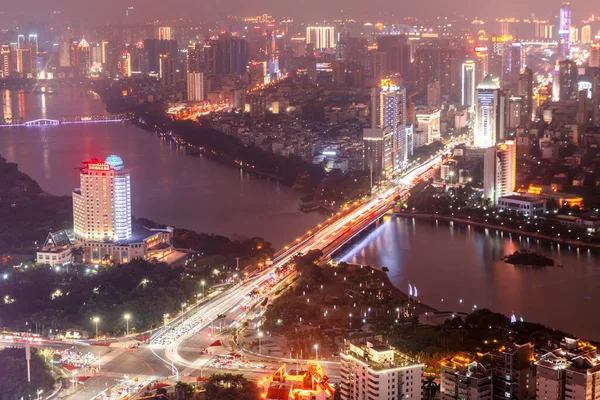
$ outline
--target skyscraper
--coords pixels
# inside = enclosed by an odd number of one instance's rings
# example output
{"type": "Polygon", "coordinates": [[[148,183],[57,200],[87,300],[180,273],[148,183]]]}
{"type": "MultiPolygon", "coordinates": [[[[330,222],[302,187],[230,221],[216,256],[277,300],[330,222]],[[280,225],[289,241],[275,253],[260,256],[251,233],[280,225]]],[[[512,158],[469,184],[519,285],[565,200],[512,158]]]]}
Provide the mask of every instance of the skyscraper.
{"type": "Polygon", "coordinates": [[[242,75],[246,73],[248,62],[249,47],[247,41],[243,38],[226,33],[221,35],[217,38],[211,40],[204,45],[204,72],[209,75],[226,76],[232,74],[242,75]]]}
{"type": "Polygon", "coordinates": [[[160,54],[160,63],[159,76],[162,82],[163,90],[169,92],[175,89],[175,77],[176,73],[175,60],[173,55],[169,53],[165,54],[160,54]]]}
{"type": "Polygon", "coordinates": [[[471,113],[474,109],[475,103],[475,62],[471,60],[467,60],[466,62],[462,64],[462,76],[461,95],[462,101],[461,103],[463,107],[467,107],[471,113]]]}
{"type": "Polygon", "coordinates": [[[516,184],[516,145],[514,141],[506,141],[495,146],[487,148],[484,155],[484,199],[490,199],[493,206],[497,206],[498,198],[510,194],[515,190],[516,184]]]}
{"type": "Polygon", "coordinates": [[[391,156],[393,169],[397,169],[408,159],[408,147],[406,141],[406,89],[393,83],[391,79],[383,79],[377,88],[373,88],[371,94],[371,128],[382,128],[385,132],[390,131],[393,136],[392,154],[391,156]]]}
{"type": "Polygon", "coordinates": [[[570,43],[571,21],[571,15],[570,4],[565,1],[560,9],[559,20],[559,53],[562,58],[570,57],[570,43]]]}
{"type": "Polygon", "coordinates": [[[187,77],[187,97],[188,101],[199,102],[204,101],[204,76],[202,72],[188,72],[187,77]]]}
{"type": "Polygon", "coordinates": [[[385,70],[386,74],[401,74],[403,81],[407,81],[411,80],[410,71],[410,63],[411,59],[410,48],[407,35],[381,35],[377,37],[377,51],[386,53],[386,59],[385,70]]]}
{"type": "Polygon", "coordinates": [[[489,74],[477,87],[477,102],[475,115],[474,144],[475,148],[488,148],[494,146],[498,137],[501,135],[500,130],[503,129],[502,118],[500,114],[500,89],[497,83],[496,83],[489,74]]]}
{"type": "Polygon", "coordinates": [[[335,48],[336,44],[335,31],[334,27],[330,26],[308,26],[306,29],[306,44],[313,44],[313,48],[317,50],[327,49],[331,49],[335,48]]]}
{"type": "Polygon", "coordinates": [[[518,96],[522,97],[523,101],[522,108],[520,125],[523,127],[527,127],[527,126],[531,121],[533,113],[533,73],[531,69],[526,66],[521,72],[519,76],[518,85],[518,96]]]}
{"type": "Polygon", "coordinates": [[[108,240],[116,242],[128,240],[132,237],[131,215],[130,174],[124,168],[123,162],[119,156],[111,155],[103,162],[96,160],[86,162],[80,173],[80,187],[73,192],[74,226],[74,233],[77,241],[99,241],[108,240]]]}
{"type": "Polygon", "coordinates": [[[573,60],[567,59],[559,62],[559,99],[562,101],[572,100],[576,100],[578,91],[577,83],[578,79],[578,68],[576,63],[573,60]]]}

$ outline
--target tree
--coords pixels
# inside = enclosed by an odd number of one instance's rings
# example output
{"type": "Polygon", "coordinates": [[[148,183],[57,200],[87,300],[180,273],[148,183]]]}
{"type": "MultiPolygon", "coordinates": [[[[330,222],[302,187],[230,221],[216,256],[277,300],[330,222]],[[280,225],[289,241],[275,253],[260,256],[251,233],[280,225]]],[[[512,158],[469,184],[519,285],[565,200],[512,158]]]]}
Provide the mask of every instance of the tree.
{"type": "Polygon", "coordinates": [[[45,393],[49,393],[52,389],[55,381],[51,374],[49,367],[35,349],[31,349],[31,358],[30,362],[31,372],[31,382],[27,383],[27,363],[25,357],[25,349],[21,348],[7,348],[0,351],[0,384],[0,398],[5,399],[32,398],[37,398],[38,391],[41,390],[45,393]]]}
{"type": "Polygon", "coordinates": [[[427,394],[427,399],[431,400],[435,395],[435,393],[439,390],[439,386],[438,385],[435,381],[435,377],[431,375],[428,375],[423,382],[423,388],[427,394]]]}
{"type": "Polygon", "coordinates": [[[79,246],[75,247],[71,247],[70,252],[71,257],[72,257],[74,262],[77,262],[82,260],[82,256],[84,255],[84,250],[83,246],[79,246]]]}
{"type": "Polygon", "coordinates": [[[189,384],[179,381],[175,384],[174,390],[174,399],[177,400],[191,400],[194,394],[194,388],[189,384]]]}
{"type": "Polygon", "coordinates": [[[204,385],[207,399],[232,400],[257,400],[261,397],[258,388],[255,383],[251,382],[240,374],[236,375],[230,374],[214,374],[210,376],[208,380],[204,385]]]}

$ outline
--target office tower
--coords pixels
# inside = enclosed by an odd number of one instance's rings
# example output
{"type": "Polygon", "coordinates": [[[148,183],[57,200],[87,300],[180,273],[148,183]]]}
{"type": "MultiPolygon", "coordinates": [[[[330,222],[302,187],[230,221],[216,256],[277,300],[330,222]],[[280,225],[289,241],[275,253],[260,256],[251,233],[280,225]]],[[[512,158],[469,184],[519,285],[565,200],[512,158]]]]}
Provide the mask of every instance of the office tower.
{"type": "Polygon", "coordinates": [[[468,108],[469,112],[473,112],[475,105],[475,64],[473,60],[468,60],[462,64],[462,75],[461,96],[462,100],[461,103],[463,107],[468,108]]]}
{"type": "Polygon", "coordinates": [[[520,96],[509,96],[508,114],[507,123],[507,128],[513,132],[515,132],[516,128],[521,126],[523,121],[524,107],[524,98],[520,96]]]}
{"type": "Polygon", "coordinates": [[[586,25],[581,28],[581,43],[584,44],[590,44],[592,41],[592,32],[591,27],[590,25],[586,25]]]}
{"type": "Polygon", "coordinates": [[[74,66],[79,68],[81,74],[85,75],[89,73],[91,65],[90,47],[88,43],[84,38],[77,44],[77,62],[74,66]]]}
{"type": "Polygon", "coordinates": [[[161,54],[171,54],[175,55],[178,54],[178,50],[177,41],[175,40],[145,39],[143,45],[144,49],[143,58],[144,59],[142,71],[146,74],[153,73],[159,73],[160,69],[160,58],[161,54]]]}
{"type": "Polygon", "coordinates": [[[100,45],[101,45],[101,62],[104,66],[106,64],[107,60],[107,54],[109,43],[108,41],[102,41],[100,45]]]}
{"type": "Polygon", "coordinates": [[[188,101],[199,102],[204,101],[204,76],[202,72],[187,72],[187,97],[188,101]]]}
{"type": "Polygon", "coordinates": [[[516,146],[514,141],[506,141],[486,149],[484,155],[484,199],[490,199],[492,206],[498,205],[498,198],[513,193],[516,186],[516,146]]]}
{"type": "Polygon", "coordinates": [[[426,109],[422,110],[416,110],[415,117],[417,121],[417,125],[419,130],[425,133],[425,137],[426,139],[425,144],[429,144],[434,141],[440,139],[440,119],[441,111],[438,109],[426,109]]]}
{"type": "Polygon", "coordinates": [[[381,35],[377,37],[377,51],[386,53],[386,61],[385,68],[386,74],[401,74],[403,81],[407,81],[411,80],[410,71],[410,63],[411,59],[410,48],[407,35],[381,35]]]}
{"type": "Polygon", "coordinates": [[[24,47],[17,49],[17,72],[24,74],[31,74],[33,70],[31,55],[31,49],[24,47]]]}
{"type": "Polygon", "coordinates": [[[306,44],[312,44],[315,50],[331,49],[335,48],[336,44],[335,32],[334,27],[330,26],[308,26],[306,29],[306,44]]]}
{"type": "Polygon", "coordinates": [[[441,361],[440,378],[440,398],[443,400],[460,399],[465,400],[491,400],[493,395],[492,386],[491,366],[488,359],[483,359],[479,360],[467,353],[460,353],[452,357],[441,361]]]}
{"type": "Polygon", "coordinates": [[[17,37],[17,48],[23,48],[26,44],[25,39],[25,35],[21,34],[20,33],[17,37]]]}
{"type": "Polygon", "coordinates": [[[368,53],[367,60],[365,68],[365,74],[373,83],[378,82],[386,77],[386,62],[387,57],[386,53],[373,50],[369,50],[368,53]]]}
{"type": "Polygon", "coordinates": [[[64,42],[59,44],[58,51],[58,61],[59,67],[70,67],[70,46],[68,43],[64,42]]]}
{"type": "Polygon", "coordinates": [[[563,59],[570,56],[570,44],[571,22],[571,15],[570,4],[567,2],[565,2],[560,9],[559,20],[559,54],[563,59]]]}
{"type": "Polygon", "coordinates": [[[226,33],[218,36],[218,38],[212,39],[204,45],[204,63],[205,67],[204,72],[209,75],[224,76],[233,74],[244,75],[247,70],[249,49],[247,41],[243,38],[226,33]]]}
{"type": "Polygon", "coordinates": [[[11,54],[9,46],[5,45],[1,45],[3,46],[0,46],[0,77],[5,78],[9,77],[11,71],[10,70],[10,60],[11,54]]]}
{"type": "Polygon", "coordinates": [[[377,176],[383,171],[391,171],[393,166],[393,133],[391,129],[375,128],[363,128],[363,170],[372,172],[372,176],[377,176]]]}
{"type": "Polygon", "coordinates": [[[373,88],[371,92],[371,128],[380,128],[387,132],[389,130],[393,136],[391,162],[394,170],[399,169],[402,164],[408,160],[406,137],[406,89],[394,84],[391,79],[383,79],[377,88],[373,88]]]}
{"type": "Polygon", "coordinates": [[[171,28],[172,27],[159,27],[158,30],[158,40],[173,40],[174,38],[172,37],[171,28]]]}
{"type": "Polygon", "coordinates": [[[500,131],[503,129],[502,118],[500,111],[500,89],[497,83],[496,83],[489,74],[484,80],[480,82],[476,89],[477,93],[477,102],[475,112],[474,145],[477,148],[487,148],[495,145],[497,138],[501,135],[500,131]]]}
{"type": "Polygon", "coordinates": [[[34,57],[37,57],[37,53],[39,52],[38,38],[38,34],[29,34],[28,37],[28,45],[30,48],[34,57]]]}
{"type": "Polygon", "coordinates": [[[534,111],[533,94],[533,73],[531,69],[526,66],[519,75],[517,94],[523,99],[523,107],[521,115],[521,120],[520,125],[527,128],[532,119],[534,111]]]}
{"type": "Polygon", "coordinates": [[[421,399],[421,390],[424,364],[419,361],[397,351],[390,346],[379,343],[352,341],[346,341],[345,347],[340,354],[341,372],[341,382],[339,388],[342,400],[383,399],[421,399]]]}
{"type": "Polygon", "coordinates": [[[577,339],[566,338],[559,344],[550,343],[541,350],[546,351],[536,363],[536,377],[537,385],[536,400],[557,400],[561,399],[578,400],[596,399],[599,397],[598,388],[600,381],[600,363],[596,347],[577,339]]]}
{"type": "Polygon", "coordinates": [[[131,75],[131,57],[130,53],[126,52],[123,52],[119,61],[119,76],[122,77],[130,77],[131,75]]]}
{"type": "Polygon", "coordinates": [[[188,72],[201,72],[202,47],[200,44],[194,43],[188,46],[186,59],[187,69],[188,72]]]}
{"type": "Polygon", "coordinates": [[[130,173],[124,169],[123,161],[117,156],[111,155],[103,162],[96,160],[86,162],[80,173],[80,187],[73,192],[74,228],[75,239],[79,241],[122,241],[132,239],[131,217],[130,173]]]}
{"type": "Polygon", "coordinates": [[[160,57],[159,76],[162,83],[162,87],[165,92],[169,92],[175,90],[175,60],[172,54],[168,53],[166,54],[161,54],[160,57]]]}
{"type": "Polygon", "coordinates": [[[572,100],[576,100],[578,91],[577,89],[578,71],[577,64],[573,60],[567,59],[568,60],[563,60],[558,63],[559,67],[559,87],[560,85],[559,99],[562,101],[572,100]]]}
{"type": "Polygon", "coordinates": [[[292,49],[292,53],[294,57],[303,57],[307,54],[306,53],[307,46],[305,37],[292,37],[290,40],[291,47],[292,49]]]}

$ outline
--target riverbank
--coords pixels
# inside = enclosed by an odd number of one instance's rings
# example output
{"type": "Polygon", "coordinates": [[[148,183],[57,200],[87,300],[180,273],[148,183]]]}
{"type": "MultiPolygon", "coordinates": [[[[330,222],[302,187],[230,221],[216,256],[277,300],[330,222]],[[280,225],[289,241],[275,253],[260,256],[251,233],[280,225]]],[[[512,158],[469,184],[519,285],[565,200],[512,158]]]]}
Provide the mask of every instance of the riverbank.
{"type": "Polygon", "coordinates": [[[460,218],[453,216],[448,216],[436,214],[430,214],[403,212],[394,212],[394,215],[399,216],[432,221],[438,221],[451,222],[465,226],[473,226],[495,230],[513,234],[516,234],[537,239],[552,244],[563,244],[576,247],[580,247],[586,249],[593,249],[600,250],[600,244],[590,243],[580,241],[576,241],[564,239],[557,236],[551,236],[528,232],[523,230],[476,221],[469,219],[460,218]]]}

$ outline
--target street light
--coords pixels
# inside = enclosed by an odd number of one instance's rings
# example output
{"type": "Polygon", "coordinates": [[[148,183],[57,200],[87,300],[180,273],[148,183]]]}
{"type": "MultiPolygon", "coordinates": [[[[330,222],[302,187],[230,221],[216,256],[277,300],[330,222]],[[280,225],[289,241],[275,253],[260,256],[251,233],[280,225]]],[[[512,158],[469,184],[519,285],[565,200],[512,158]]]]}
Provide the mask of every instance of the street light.
{"type": "Polygon", "coordinates": [[[97,339],[98,337],[98,323],[100,319],[100,318],[96,316],[97,317],[93,317],[93,322],[95,323],[96,337],[97,339]]]}
{"type": "Polygon", "coordinates": [[[264,334],[260,331],[258,332],[259,342],[259,354],[262,354],[261,339],[263,335],[264,334]]]}
{"type": "Polygon", "coordinates": [[[181,305],[182,309],[181,314],[183,319],[184,309],[185,305],[186,307],[186,303],[182,303],[181,305]]]}
{"type": "Polygon", "coordinates": [[[129,334],[129,321],[131,317],[132,316],[128,313],[124,315],[124,319],[126,320],[126,336],[130,335],[129,334]]]}
{"type": "Polygon", "coordinates": [[[318,344],[316,344],[314,345],[315,351],[315,360],[318,360],[318,344]]]}
{"type": "Polygon", "coordinates": [[[352,313],[349,313],[349,327],[351,330],[352,317],[352,313]]]}
{"type": "Polygon", "coordinates": [[[202,296],[204,299],[204,291],[205,281],[203,280],[201,281],[202,291],[202,296]]]}

